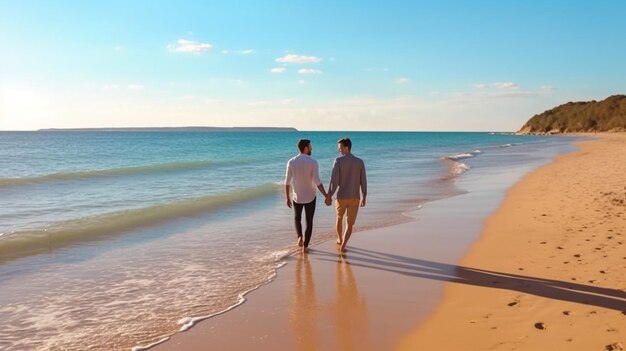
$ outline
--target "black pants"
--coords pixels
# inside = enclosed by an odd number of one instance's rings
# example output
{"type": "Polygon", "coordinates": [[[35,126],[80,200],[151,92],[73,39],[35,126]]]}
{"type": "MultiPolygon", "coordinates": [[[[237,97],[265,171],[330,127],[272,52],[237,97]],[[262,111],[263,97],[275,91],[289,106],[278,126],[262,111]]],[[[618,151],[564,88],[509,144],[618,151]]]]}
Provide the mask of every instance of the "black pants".
{"type": "Polygon", "coordinates": [[[302,237],[302,226],[301,222],[303,209],[305,210],[306,228],[304,236],[304,247],[308,247],[310,241],[313,228],[313,219],[316,207],[316,197],[309,203],[305,204],[293,203],[293,207],[295,212],[295,226],[298,238],[302,237]]]}

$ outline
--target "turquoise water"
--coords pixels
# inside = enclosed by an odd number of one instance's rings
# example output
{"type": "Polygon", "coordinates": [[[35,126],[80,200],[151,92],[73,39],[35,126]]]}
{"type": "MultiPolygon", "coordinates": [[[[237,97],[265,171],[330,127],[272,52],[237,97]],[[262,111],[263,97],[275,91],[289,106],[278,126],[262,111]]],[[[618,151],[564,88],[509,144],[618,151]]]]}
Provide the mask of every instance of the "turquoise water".
{"type": "MultiPolygon", "coordinates": [[[[327,185],[338,139],[347,135],[353,140],[353,152],[366,162],[369,187],[368,206],[360,212],[356,230],[390,225],[407,219],[402,214],[435,200],[472,191],[457,186],[464,174],[506,177],[506,170],[521,166],[538,165],[571,148],[571,138],[482,133],[199,132],[0,132],[0,348],[10,350],[35,349],[124,349],[147,344],[192,325],[196,320],[230,309],[243,301],[243,294],[270,280],[282,263],[281,259],[296,250],[291,211],[284,206],[283,181],[286,161],[296,153],[295,142],[300,138],[311,138],[323,181],[327,185]]],[[[334,213],[318,201],[313,238],[317,242],[333,237],[334,213]]]]}

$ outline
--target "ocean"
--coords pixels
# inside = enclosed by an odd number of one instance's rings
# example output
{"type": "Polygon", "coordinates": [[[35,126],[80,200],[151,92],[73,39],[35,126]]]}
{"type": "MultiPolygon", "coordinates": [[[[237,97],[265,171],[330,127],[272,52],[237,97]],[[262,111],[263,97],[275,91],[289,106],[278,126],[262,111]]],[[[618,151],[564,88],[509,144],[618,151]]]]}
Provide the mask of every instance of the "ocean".
{"type": "MultiPolygon", "coordinates": [[[[353,142],[353,153],[365,161],[368,178],[368,205],[359,212],[356,232],[411,220],[406,214],[432,202],[473,191],[458,184],[468,172],[487,181],[505,181],[573,149],[573,137],[513,135],[509,133],[373,132],[0,132],[0,350],[136,350],[192,326],[195,322],[227,311],[244,302],[246,293],[270,282],[287,257],[297,251],[292,211],[285,206],[283,179],[287,160],[297,154],[296,141],[302,137],[313,141],[313,157],[319,162],[321,178],[327,188],[333,159],[338,156],[336,140],[349,135],[353,142]]],[[[318,198],[312,244],[334,238],[334,211],[318,198]]]]}

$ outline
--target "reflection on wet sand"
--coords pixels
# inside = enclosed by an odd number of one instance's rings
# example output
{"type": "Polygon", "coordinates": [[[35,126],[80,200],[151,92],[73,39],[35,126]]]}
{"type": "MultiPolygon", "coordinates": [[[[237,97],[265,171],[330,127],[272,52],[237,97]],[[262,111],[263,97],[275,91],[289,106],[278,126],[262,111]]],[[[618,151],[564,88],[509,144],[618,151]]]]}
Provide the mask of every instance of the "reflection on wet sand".
{"type": "Polygon", "coordinates": [[[365,298],[359,294],[357,283],[350,264],[342,255],[335,265],[335,288],[333,293],[329,296],[320,298],[316,292],[309,255],[300,255],[296,261],[292,305],[289,317],[295,339],[296,349],[309,351],[326,349],[347,351],[356,350],[367,350],[369,346],[369,322],[367,316],[367,306],[365,298]],[[320,333],[320,328],[331,332],[320,333]]]}
{"type": "Polygon", "coordinates": [[[319,350],[316,343],[317,339],[317,304],[313,276],[310,263],[307,255],[301,255],[297,258],[295,273],[295,281],[293,295],[293,306],[291,310],[290,321],[294,330],[297,348],[299,350],[319,350]]]}
{"type": "Polygon", "coordinates": [[[335,303],[331,304],[331,311],[337,334],[338,345],[337,350],[363,350],[367,349],[369,338],[366,299],[359,295],[356,281],[349,262],[342,256],[336,267],[336,299],[335,303]]]}

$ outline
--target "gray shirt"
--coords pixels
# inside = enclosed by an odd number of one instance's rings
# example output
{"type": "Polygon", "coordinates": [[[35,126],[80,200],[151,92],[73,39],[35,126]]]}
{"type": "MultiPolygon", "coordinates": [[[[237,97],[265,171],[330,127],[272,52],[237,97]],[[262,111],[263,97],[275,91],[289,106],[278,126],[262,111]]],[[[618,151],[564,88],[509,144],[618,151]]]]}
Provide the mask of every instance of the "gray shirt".
{"type": "Polygon", "coordinates": [[[337,199],[360,199],[360,189],[364,198],[367,194],[367,184],[365,166],[363,161],[359,158],[351,154],[347,154],[336,158],[334,162],[329,188],[329,193],[331,196],[337,191],[337,199]]]}

